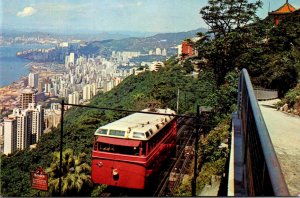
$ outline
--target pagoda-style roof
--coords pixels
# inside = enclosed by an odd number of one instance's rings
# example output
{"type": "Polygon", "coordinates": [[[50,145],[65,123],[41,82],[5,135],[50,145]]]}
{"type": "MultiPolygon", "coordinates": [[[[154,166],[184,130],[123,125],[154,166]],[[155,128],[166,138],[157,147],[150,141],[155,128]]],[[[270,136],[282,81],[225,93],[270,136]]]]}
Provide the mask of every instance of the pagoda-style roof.
{"type": "Polygon", "coordinates": [[[296,11],[296,8],[290,4],[289,5],[288,0],[285,4],[276,10],[272,12],[269,13],[269,15],[285,14],[288,14],[293,12],[296,11]]]}

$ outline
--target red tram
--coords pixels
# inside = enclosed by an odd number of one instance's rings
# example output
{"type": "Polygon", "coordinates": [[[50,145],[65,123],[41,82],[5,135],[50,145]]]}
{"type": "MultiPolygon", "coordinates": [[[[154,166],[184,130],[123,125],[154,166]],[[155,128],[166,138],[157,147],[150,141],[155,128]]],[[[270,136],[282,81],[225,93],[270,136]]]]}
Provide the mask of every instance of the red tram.
{"type": "MultiPolygon", "coordinates": [[[[158,115],[154,114],[135,113],[101,127],[96,130],[94,137],[94,142],[92,154],[92,181],[96,183],[135,189],[144,189],[148,178],[157,171],[164,160],[168,157],[170,153],[176,146],[176,141],[177,129],[175,116],[158,115]]],[[[156,113],[175,114],[175,112],[169,109],[155,109],[156,113]]],[[[145,113],[151,109],[144,109],[145,113]]]]}

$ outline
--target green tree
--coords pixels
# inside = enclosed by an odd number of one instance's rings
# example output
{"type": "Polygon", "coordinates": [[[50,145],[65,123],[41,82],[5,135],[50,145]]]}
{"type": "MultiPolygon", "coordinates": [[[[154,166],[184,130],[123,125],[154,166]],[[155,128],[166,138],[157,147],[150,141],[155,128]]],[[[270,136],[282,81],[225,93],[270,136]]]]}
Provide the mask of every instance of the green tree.
{"type": "Polygon", "coordinates": [[[273,89],[277,89],[281,98],[287,91],[295,86],[299,77],[300,65],[300,15],[291,15],[283,20],[281,22],[278,26],[273,26],[273,20],[267,19],[251,25],[247,27],[251,33],[249,36],[249,41],[253,40],[250,44],[251,47],[241,52],[234,61],[235,66],[240,69],[244,67],[247,68],[253,84],[256,86],[273,89]]]}
{"type": "MultiPolygon", "coordinates": [[[[66,149],[62,154],[62,169],[63,173],[62,178],[62,195],[79,195],[87,190],[83,188],[88,188],[92,186],[90,174],[91,169],[89,165],[83,161],[86,155],[87,154],[83,153],[77,156],[74,154],[72,149],[66,149]]],[[[60,152],[53,152],[53,159],[52,163],[49,168],[46,169],[46,171],[49,175],[49,187],[51,195],[59,195],[59,188],[60,168],[59,164],[60,160],[60,152]]]]}
{"type": "Polygon", "coordinates": [[[183,64],[183,70],[188,74],[189,74],[194,71],[194,67],[190,60],[185,60],[183,64]]]}
{"type": "Polygon", "coordinates": [[[208,5],[203,7],[200,11],[203,19],[211,29],[210,32],[213,33],[216,38],[224,37],[233,30],[238,29],[258,19],[256,12],[257,9],[262,6],[262,2],[259,0],[254,3],[250,3],[246,0],[209,0],[208,5]]]}
{"type": "Polygon", "coordinates": [[[255,13],[258,8],[262,6],[261,0],[254,3],[250,3],[246,0],[208,0],[208,6],[203,7],[200,12],[204,20],[210,28],[209,34],[213,32],[214,38],[210,39],[205,39],[198,43],[198,47],[199,55],[203,58],[207,60],[207,65],[213,68],[219,85],[224,84],[224,78],[228,72],[234,69],[234,62],[237,57],[247,49],[251,48],[250,43],[256,43],[253,39],[249,40],[251,33],[246,25],[258,19],[255,13]]]}

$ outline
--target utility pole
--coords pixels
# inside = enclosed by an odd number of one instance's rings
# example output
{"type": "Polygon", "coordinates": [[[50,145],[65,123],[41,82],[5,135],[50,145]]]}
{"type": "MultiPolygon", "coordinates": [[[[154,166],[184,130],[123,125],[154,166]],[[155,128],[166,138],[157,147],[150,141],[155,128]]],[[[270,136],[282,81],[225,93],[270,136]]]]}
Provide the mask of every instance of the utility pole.
{"type": "Polygon", "coordinates": [[[64,113],[64,99],[62,99],[61,108],[61,126],[60,141],[60,170],[59,185],[59,193],[61,197],[62,195],[62,175],[63,177],[62,168],[62,158],[63,142],[63,123],[64,117],[63,119],[64,113]]]}
{"type": "Polygon", "coordinates": [[[192,181],[192,196],[196,196],[196,185],[197,171],[198,173],[197,168],[197,163],[198,157],[197,153],[198,149],[198,137],[200,117],[200,109],[198,104],[197,107],[197,116],[196,123],[197,121],[196,126],[195,137],[194,154],[194,175],[192,181]]]}
{"type": "Polygon", "coordinates": [[[177,98],[177,111],[176,111],[178,115],[179,111],[178,113],[179,107],[179,89],[178,87],[177,98]]]}
{"type": "Polygon", "coordinates": [[[187,100],[186,91],[185,94],[185,111],[187,108],[187,100]]]}

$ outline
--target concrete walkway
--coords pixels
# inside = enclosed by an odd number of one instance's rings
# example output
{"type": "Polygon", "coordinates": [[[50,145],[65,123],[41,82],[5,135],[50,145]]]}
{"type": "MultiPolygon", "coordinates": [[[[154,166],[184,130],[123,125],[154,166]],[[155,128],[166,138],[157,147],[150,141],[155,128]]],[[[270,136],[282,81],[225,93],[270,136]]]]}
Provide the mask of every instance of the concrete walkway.
{"type": "Polygon", "coordinates": [[[259,102],[259,105],[269,132],[270,137],[274,147],[277,156],[289,190],[291,196],[295,196],[300,194],[300,116],[293,116],[283,112],[279,111],[271,107],[279,100],[272,100],[270,101],[263,101],[259,102]]]}

